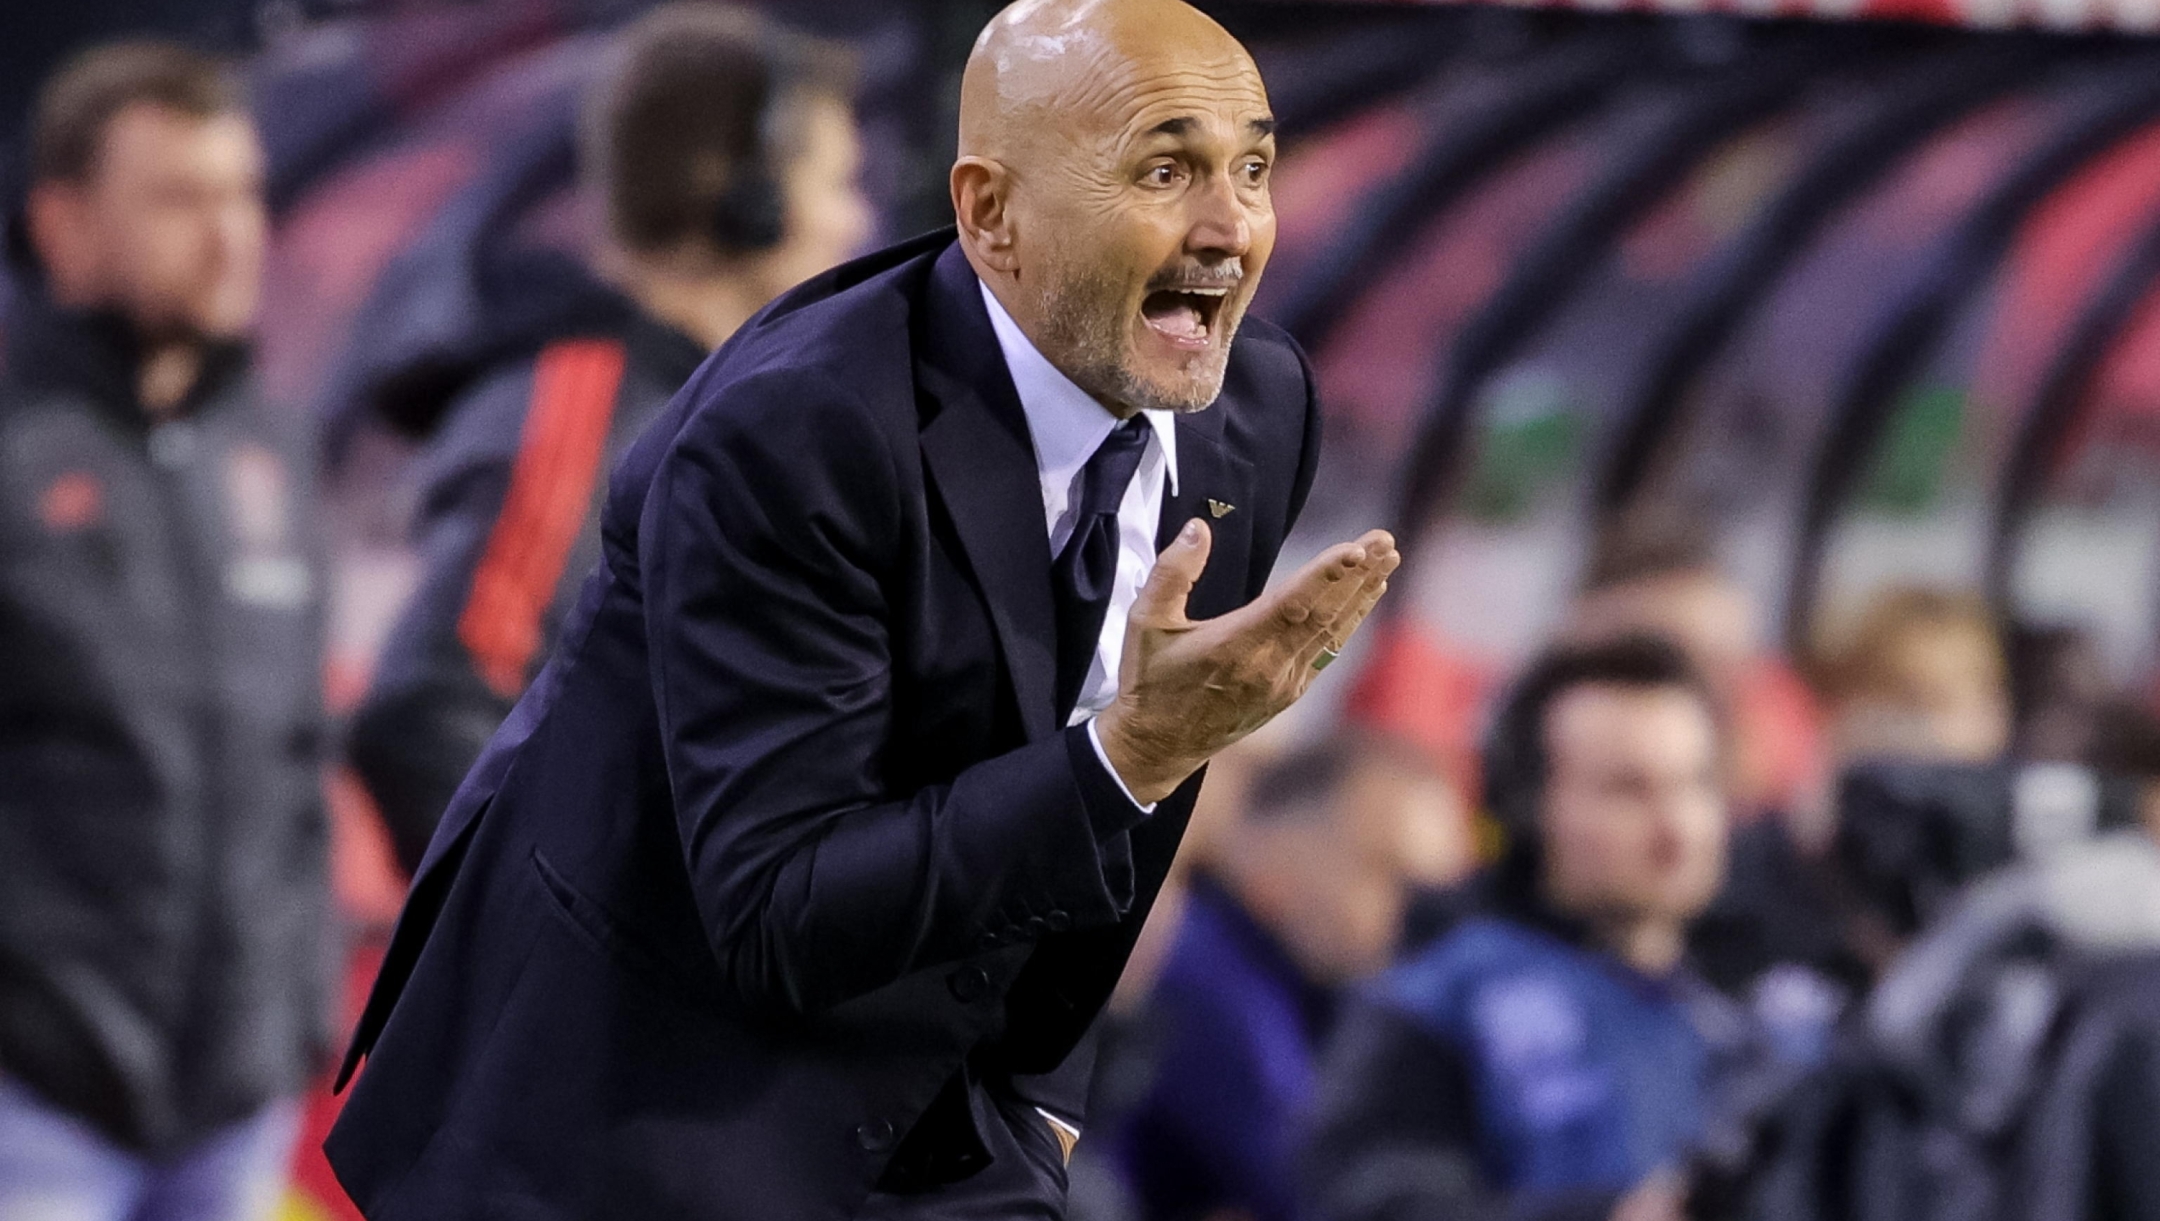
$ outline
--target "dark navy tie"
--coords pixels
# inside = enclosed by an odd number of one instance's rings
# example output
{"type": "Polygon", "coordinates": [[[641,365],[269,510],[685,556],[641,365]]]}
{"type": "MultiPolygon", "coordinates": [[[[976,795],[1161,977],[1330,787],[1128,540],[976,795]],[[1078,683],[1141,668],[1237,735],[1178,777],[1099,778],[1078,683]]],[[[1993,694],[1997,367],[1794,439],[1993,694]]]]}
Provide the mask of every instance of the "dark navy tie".
{"type": "Polygon", "coordinates": [[[1082,470],[1078,508],[1071,535],[1052,566],[1057,618],[1057,708],[1063,716],[1071,715],[1096,654],[1110,601],[1119,555],[1119,508],[1144,451],[1150,426],[1137,414],[1117,427],[1104,439],[1082,470]]]}

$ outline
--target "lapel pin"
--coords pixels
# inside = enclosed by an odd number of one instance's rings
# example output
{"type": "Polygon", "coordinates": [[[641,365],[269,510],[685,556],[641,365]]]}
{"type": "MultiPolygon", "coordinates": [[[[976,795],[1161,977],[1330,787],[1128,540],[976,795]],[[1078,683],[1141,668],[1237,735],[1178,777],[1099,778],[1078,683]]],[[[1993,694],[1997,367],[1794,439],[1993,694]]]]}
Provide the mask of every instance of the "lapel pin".
{"type": "Polygon", "coordinates": [[[1213,518],[1220,519],[1235,509],[1234,505],[1218,500],[1208,499],[1207,504],[1213,518]]]}

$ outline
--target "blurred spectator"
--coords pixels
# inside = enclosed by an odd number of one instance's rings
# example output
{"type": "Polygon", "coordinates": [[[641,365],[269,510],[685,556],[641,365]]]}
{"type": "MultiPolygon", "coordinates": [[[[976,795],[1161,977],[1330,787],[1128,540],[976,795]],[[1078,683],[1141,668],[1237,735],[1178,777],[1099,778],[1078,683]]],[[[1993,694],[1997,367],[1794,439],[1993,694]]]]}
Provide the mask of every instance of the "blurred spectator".
{"type": "Polygon", "coordinates": [[[1394,876],[1414,891],[1454,888],[1467,879],[1478,864],[1475,826],[1465,796],[1441,761],[1414,744],[1379,730],[1345,730],[1357,735],[1356,765],[1343,780],[1341,799],[1349,810],[1348,819],[1371,842],[1373,853],[1390,862],[1394,876]]]}
{"type": "Polygon", "coordinates": [[[99,1221],[229,1221],[266,1215],[280,1190],[304,1087],[328,1041],[329,930],[320,762],[321,576],[307,510],[311,460],[275,434],[252,389],[244,338],[255,310],[265,242],[262,153],[239,91],[216,63],[174,46],[132,43],[87,52],[45,85],[33,122],[30,192],[10,247],[23,282],[0,393],[0,1216],[99,1221]]]}
{"type": "MultiPolygon", "coordinates": [[[[1844,640],[1828,652],[1817,667],[1832,774],[1847,777],[1855,766],[1911,770],[1907,765],[1982,764],[1997,761],[2011,741],[2011,704],[2003,639],[1984,603],[1975,597],[1911,588],[1889,590],[1870,605],[1844,640]]],[[[1852,873],[1854,840],[1838,804],[1869,788],[1840,783],[1799,803],[1776,825],[1746,829],[1734,838],[1730,885],[1693,930],[1698,960],[1709,979],[1731,992],[1749,991],[1777,971],[1781,988],[1813,987],[1831,1004],[1865,991],[1910,934],[1909,921],[1887,910],[1852,873]]]]}
{"type": "Polygon", "coordinates": [[[2011,743],[2012,711],[2005,641],[1990,611],[1979,597],[1906,587],[1884,593],[1869,607],[1843,646],[1832,653],[1821,668],[1832,752],[1841,765],[1870,757],[1951,762],[1986,762],[2001,756],[2011,743]]]}
{"type": "Polygon", "coordinates": [[[1563,639],[1599,642],[1644,632],[1678,644],[1716,697],[1730,722],[1729,780],[1735,818],[1725,888],[1709,911],[1691,927],[1693,961],[1711,983],[1733,995],[1745,994],[1778,968],[1798,964],[1813,976],[1849,981],[1858,974],[1838,939],[1824,889],[1805,862],[1806,834],[1794,832],[1823,801],[1824,762],[1816,707],[1805,685],[1785,661],[1762,648],[1754,599],[1719,565],[1707,535],[1693,525],[1655,514],[1621,521],[1601,536],[1584,589],[1563,628],[1563,639]]]}
{"type": "Polygon", "coordinates": [[[1909,915],[1881,902],[1855,872],[1858,852],[1873,828],[1852,826],[1854,796],[1853,769],[1941,773],[1952,786],[1978,766],[1998,763],[2011,744],[2013,726],[2009,668],[2004,635],[1984,601],[1975,596],[1913,587],[1886,590],[1868,607],[1844,641],[1822,658],[1818,684],[1824,693],[1833,765],[1843,778],[1834,803],[1826,801],[1812,818],[1801,820],[1802,848],[1820,909],[1811,907],[1811,922],[1836,931],[1843,965],[1826,968],[1863,988],[1892,963],[1916,928],[1909,915]]]}
{"type": "Polygon", "coordinates": [[[1685,929],[1721,883],[1727,830],[1723,735],[1712,694],[1684,655],[1659,639],[1633,637],[1559,649],[1536,661],[1499,710],[1484,759],[1487,802],[1510,838],[1486,893],[1486,909],[1384,976],[1344,1019],[1327,1063],[1304,1169],[1310,1215],[1327,1221],[1507,1217],[1646,1219],[1677,1217],[1685,1187],[1680,1173],[1705,1120],[1713,1048],[1704,1023],[1736,1020],[1681,964],[1685,929]]]}
{"type": "MultiPolygon", "coordinates": [[[[594,280],[578,273],[558,309],[515,303],[523,333],[500,338],[491,365],[471,371],[423,460],[416,538],[426,575],[384,649],[372,690],[354,718],[348,752],[383,814],[404,867],[414,868],[456,786],[550,652],[556,631],[599,555],[598,510],[608,469],[713,349],[773,296],[849,255],[867,236],[871,217],[855,182],[859,148],[849,100],[850,66],[837,48],[771,28],[746,10],[684,3],[657,9],[629,27],[586,103],[582,154],[587,191],[607,222],[594,280]]],[[[404,405],[403,417],[429,419],[442,413],[404,405]]],[[[535,285],[563,277],[534,267],[535,285]]]]}
{"type": "Polygon", "coordinates": [[[1765,648],[1760,637],[1760,611],[1750,593],[1723,569],[1706,534],[1691,525],[1655,516],[1625,520],[1601,536],[1584,586],[1562,629],[1563,639],[1589,642],[1647,633],[1668,639],[1681,648],[1723,704],[1731,721],[1732,794],[1735,816],[1744,823],[1768,812],[1787,813],[1821,785],[1822,763],[1817,713],[1805,684],[1782,659],[1765,648]]]}
{"type": "Polygon", "coordinates": [[[1119,1130],[1118,1149],[1144,1216],[1161,1220],[1209,1217],[1226,1208],[1263,1221],[1286,1221],[1294,1215],[1294,1134],[1312,1089],[1317,1053],[1332,1021],[1339,986],[1384,966],[1394,945],[1409,871],[1445,869],[1467,837],[1461,805],[1421,753],[1379,736],[1340,735],[1257,766],[1234,824],[1219,830],[1190,880],[1177,933],[1141,1023],[1152,1043],[1154,1078],[1119,1130]]]}

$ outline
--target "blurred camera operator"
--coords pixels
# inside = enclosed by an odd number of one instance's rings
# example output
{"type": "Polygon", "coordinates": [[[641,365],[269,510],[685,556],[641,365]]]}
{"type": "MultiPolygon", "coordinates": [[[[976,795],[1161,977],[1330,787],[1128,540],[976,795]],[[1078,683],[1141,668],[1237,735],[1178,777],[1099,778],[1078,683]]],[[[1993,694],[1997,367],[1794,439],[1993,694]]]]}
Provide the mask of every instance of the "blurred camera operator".
{"type": "Polygon", "coordinates": [[[1737,994],[1770,986],[1814,993],[1812,1004],[1836,1006],[1865,992],[1914,930],[1871,897],[1853,862],[1855,832],[1867,838],[1876,828],[1853,824],[1854,768],[1924,770],[1936,775],[1997,762],[2011,741],[2012,711],[2003,637],[1986,606],[1976,597],[1901,586],[1878,594],[1814,670],[1823,699],[1828,770],[1838,781],[1801,801],[1776,822],[1744,829],[1733,839],[1729,886],[1693,930],[1696,959],[1710,980],[1737,994]]]}
{"type": "Polygon", "coordinates": [[[1507,851],[1486,884],[1483,910],[1385,975],[1345,1018],[1328,1057],[1304,1167],[1310,1215],[1327,1221],[1453,1221],[1489,1217],[1649,1221],[1680,1216],[1686,1187],[1681,1171],[1707,1122],[1715,1042],[1742,1021],[1682,965],[1687,924],[1710,900],[1722,880],[1728,828],[1725,736],[1706,683],[1677,648],[1651,637],[1558,648],[1531,665],[1498,712],[1484,758],[1487,805],[1508,833],[1507,851]]]}
{"type": "MultiPolygon", "coordinates": [[[[2123,1221],[2160,1217],[2160,1167],[2150,1155],[2160,1134],[2160,851],[2155,796],[2160,794],[2160,723],[2135,703],[2112,702],[2081,730],[2093,774],[2127,786],[2127,807],[2046,844],[2036,844],[1983,875],[1967,877],[1979,852],[1948,852],[1949,862],[1915,864],[1960,884],[1876,987],[1840,1058],[1771,1117],[1743,1215],[1768,1221],[1897,1221],[1909,1218],[2123,1221]]],[[[2005,804],[1960,810],[1962,823],[2011,822],[2018,816],[2005,804]]]]}
{"type": "Polygon", "coordinates": [[[22,283],[0,386],[0,1216],[98,1221],[230,1221],[267,1215],[282,1184],[303,1088],[327,1044],[329,974],[325,832],[319,769],[322,582],[306,511],[310,462],[276,433],[252,391],[246,346],[266,246],[262,152],[239,90],[216,63],[173,45],[127,44],[90,51],[47,82],[33,119],[28,205],[9,237],[22,283]]]}
{"type": "Polygon", "coordinates": [[[752,13],[723,6],[679,4],[656,9],[627,29],[585,104],[581,152],[586,193],[606,220],[596,273],[565,318],[506,348],[448,407],[448,421],[425,455],[415,537],[427,571],[380,659],[374,687],[354,719],[348,751],[389,826],[402,864],[414,868],[455,788],[551,650],[555,630],[599,554],[598,512],[612,464],[705,358],[771,297],[850,255],[868,236],[872,217],[855,181],[859,156],[848,60],[837,48],[770,27],[752,13]]]}

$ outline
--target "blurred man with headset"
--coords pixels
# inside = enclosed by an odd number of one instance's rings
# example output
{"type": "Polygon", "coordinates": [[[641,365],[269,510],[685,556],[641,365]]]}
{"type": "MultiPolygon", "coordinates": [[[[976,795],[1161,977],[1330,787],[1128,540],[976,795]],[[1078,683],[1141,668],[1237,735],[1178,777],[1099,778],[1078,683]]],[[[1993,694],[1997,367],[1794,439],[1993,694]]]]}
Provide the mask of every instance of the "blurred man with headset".
{"type": "Polygon", "coordinates": [[[370,692],[354,718],[347,751],[383,814],[403,867],[414,868],[458,784],[546,658],[564,613],[600,552],[600,506],[613,462],[656,416],[701,361],[771,297],[852,254],[870,233],[870,211],[856,184],[859,144],[850,106],[851,66],[840,48],[772,27],[750,12],[720,5],[677,4],[653,11],[625,30],[585,103],[580,150],[585,193],[606,224],[592,267],[606,286],[589,285],[572,320],[511,343],[464,385],[422,460],[416,539],[426,573],[385,648],[370,692]]]}
{"type": "Polygon", "coordinates": [[[1340,1023],[1311,1121],[1306,1215],[1331,1221],[1427,1216],[1565,1221],[1678,1221],[1689,1193],[1688,1164],[1713,1124],[1719,1072],[1745,1021],[1687,968],[1685,931],[1723,881],[1728,825],[1727,736],[1712,689],[1677,645],[1641,636],[1552,648],[1528,667],[1497,709],[1482,758],[1486,804],[1507,835],[1507,850],[1480,887],[1481,910],[1380,978],[1340,1023]]]}

